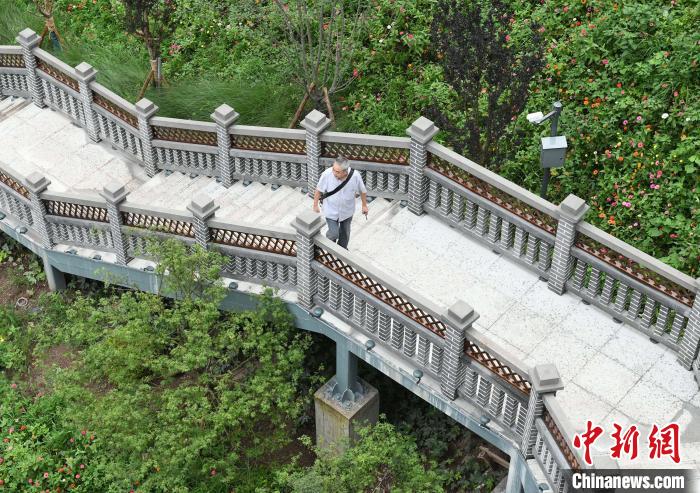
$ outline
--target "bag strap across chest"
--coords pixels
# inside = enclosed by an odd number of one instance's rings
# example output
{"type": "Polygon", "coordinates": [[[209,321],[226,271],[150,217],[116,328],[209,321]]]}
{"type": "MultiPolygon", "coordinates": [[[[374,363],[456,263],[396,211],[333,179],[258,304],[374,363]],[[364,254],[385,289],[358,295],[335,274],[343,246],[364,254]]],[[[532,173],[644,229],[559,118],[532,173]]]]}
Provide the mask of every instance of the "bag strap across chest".
{"type": "Polygon", "coordinates": [[[322,192],[320,198],[321,202],[325,199],[335,194],[339,191],[344,187],[345,187],[353,175],[354,171],[354,169],[350,169],[350,170],[347,177],[345,178],[343,182],[339,184],[336,188],[331,191],[327,192],[322,192]]]}

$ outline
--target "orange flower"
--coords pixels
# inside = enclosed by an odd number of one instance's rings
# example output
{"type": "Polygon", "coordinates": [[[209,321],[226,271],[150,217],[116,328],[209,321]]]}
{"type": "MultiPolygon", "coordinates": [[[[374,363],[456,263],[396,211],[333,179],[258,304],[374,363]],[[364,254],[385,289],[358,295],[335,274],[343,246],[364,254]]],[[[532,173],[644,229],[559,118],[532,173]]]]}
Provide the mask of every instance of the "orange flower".
{"type": "Polygon", "coordinates": [[[598,169],[594,169],[593,171],[593,175],[597,175],[599,172],[599,170],[598,169]]]}
{"type": "Polygon", "coordinates": [[[606,218],[606,214],[602,212],[598,215],[599,218],[604,219],[606,218]]]}
{"type": "Polygon", "coordinates": [[[621,156],[619,158],[618,156],[618,161],[621,162],[625,159],[621,156]]]}

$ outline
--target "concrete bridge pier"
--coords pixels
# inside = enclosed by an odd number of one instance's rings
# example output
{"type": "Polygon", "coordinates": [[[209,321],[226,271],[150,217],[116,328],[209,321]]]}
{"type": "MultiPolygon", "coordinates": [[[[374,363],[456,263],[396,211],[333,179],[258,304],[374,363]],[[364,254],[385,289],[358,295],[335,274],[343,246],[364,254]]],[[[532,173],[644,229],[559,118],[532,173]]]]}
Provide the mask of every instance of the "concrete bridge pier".
{"type": "Polygon", "coordinates": [[[378,420],[379,406],[379,394],[377,389],[357,377],[357,356],[350,352],[346,341],[336,341],[336,375],[319,389],[314,395],[315,405],[316,441],[318,446],[331,449],[336,453],[341,453],[358,438],[356,428],[366,423],[374,423],[378,420]]]}
{"type": "Polygon", "coordinates": [[[66,289],[66,285],[65,274],[61,271],[52,265],[50,261],[46,255],[42,255],[42,259],[45,273],[48,285],[51,291],[57,291],[66,289]]]}

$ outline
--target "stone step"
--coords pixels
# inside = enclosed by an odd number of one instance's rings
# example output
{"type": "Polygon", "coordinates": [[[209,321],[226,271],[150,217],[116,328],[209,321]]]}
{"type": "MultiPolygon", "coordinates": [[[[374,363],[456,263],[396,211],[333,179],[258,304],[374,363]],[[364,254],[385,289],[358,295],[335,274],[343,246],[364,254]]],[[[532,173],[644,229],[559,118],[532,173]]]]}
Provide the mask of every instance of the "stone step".
{"type": "Polygon", "coordinates": [[[280,187],[277,191],[265,190],[265,200],[261,203],[257,203],[254,212],[251,216],[250,220],[262,224],[272,225],[277,224],[279,218],[282,210],[288,210],[295,207],[298,203],[298,200],[293,189],[289,187],[280,187]]]}
{"type": "Polygon", "coordinates": [[[10,117],[32,103],[28,100],[24,100],[23,98],[12,98],[10,97],[0,102],[0,122],[10,117]]]}

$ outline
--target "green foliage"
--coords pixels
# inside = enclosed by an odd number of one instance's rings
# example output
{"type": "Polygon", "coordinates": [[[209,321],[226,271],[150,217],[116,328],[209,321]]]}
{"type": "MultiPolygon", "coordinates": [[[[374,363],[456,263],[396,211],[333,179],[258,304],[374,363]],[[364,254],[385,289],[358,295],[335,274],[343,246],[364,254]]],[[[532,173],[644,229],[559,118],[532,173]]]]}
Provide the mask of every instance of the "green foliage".
{"type": "MultiPolygon", "coordinates": [[[[283,472],[279,476],[280,482],[294,493],[352,493],[360,491],[426,492],[442,492],[445,477],[435,469],[435,464],[424,460],[420,455],[414,441],[410,436],[396,430],[393,425],[382,420],[375,425],[358,428],[359,438],[357,443],[339,456],[328,451],[314,447],[318,457],[313,466],[304,471],[283,472]]],[[[303,443],[310,446],[308,437],[303,443]]]]}
{"type": "MultiPolygon", "coordinates": [[[[570,142],[567,164],[553,179],[553,201],[561,200],[570,192],[585,198],[593,208],[587,219],[618,237],[694,276],[700,272],[700,243],[697,230],[700,207],[700,176],[697,159],[700,136],[698,121],[700,117],[698,63],[700,48],[692,27],[700,21],[699,9],[655,1],[616,2],[599,0],[585,3],[557,1],[522,9],[520,19],[532,19],[543,24],[549,43],[546,69],[532,85],[529,105],[523,113],[546,110],[554,99],[560,98],[565,106],[559,126],[570,142]]],[[[519,123],[525,136],[503,175],[532,189],[537,187],[539,172],[536,159],[539,134],[545,131],[528,125],[521,116],[519,123]]]]}
{"type": "Polygon", "coordinates": [[[23,321],[21,315],[13,309],[8,307],[0,306],[0,370],[9,369],[17,370],[23,368],[25,365],[30,346],[30,340],[26,331],[22,330],[23,321]]]}
{"type": "Polygon", "coordinates": [[[61,397],[45,396],[40,392],[33,396],[26,395],[26,389],[14,382],[10,382],[0,373],[0,434],[3,438],[0,447],[0,486],[10,491],[43,491],[47,488],[53,491],[59,491],[96,492],[98,472],[93,465],[100,446],[94,435],[85,430],[73,429],[63,426],[63,403],[61,397]]]}
{"type": "MultiPolygon", "coordinates": [[[[271,480],[270,472],[250,474],[262,468],[257,464],[289,442],[299,419],[309,406],[308,376],[303,367],[309,338],[295,329],[284,304],[268,290],[260,296],[257,311],[224,315],[217,307],[222,298],[217,282],[221,262],[217,255],[195,248],[190,257],[176,241],[150,247],[151,253],[161,261],[165,287],[180,298],[170,301],[149,293],[129,292],[98,297],[46,295],[41,311],[25,319],[8,310],[0,312],[4,340],[0,347],[1,365],[11,368],[20,386],[0,404],[0,415],[21,421],[31,432],[11,436],[0,445],[0,478],[12,489],[36,480],[60,478],[60,468],[82,475],[73,479],[75,491],[96,492],[137,491],[154,492],[228,492],[233,487],[245,491],[271,480]],[[72,438],[81,440],[81,456],[74,450],[72,438]],[[83,463],[86,467],[77,473],[76,463],[83,463]],[[37,465],[37,456],[42,456],[44,465],[37,465]],[[83,437],[74,430],[89,430],[83,437]]],[[[2,435],[7,438],[8,426],[2,425],[2,435]]],[[[263,470],[276,462],[268,459],[263,470]]]]}

